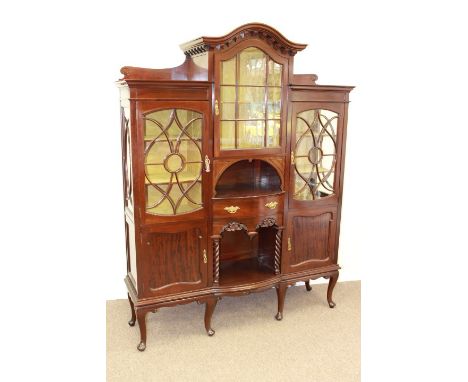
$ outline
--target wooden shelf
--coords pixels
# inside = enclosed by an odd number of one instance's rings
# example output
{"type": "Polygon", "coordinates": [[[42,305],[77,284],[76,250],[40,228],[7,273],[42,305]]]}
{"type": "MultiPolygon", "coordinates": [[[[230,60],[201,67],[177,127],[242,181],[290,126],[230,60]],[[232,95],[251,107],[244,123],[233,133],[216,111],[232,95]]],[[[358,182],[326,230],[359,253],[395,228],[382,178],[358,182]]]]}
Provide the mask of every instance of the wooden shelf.
{"type": "MultiPolygon", "coordinates": [[[[187,138],[181,138],[179,139],[170,137],[169,140],[170,141],[192,141],[191,139],[187,138]]],[[[144,141],[153,141],[156,137],[154,136],[144,136],[144,141]]],[[[165,138],[159,138],[161,139],[157,139],[156,142],[161,142],[165,143],[169,141],[168,140],[165,138]]],[[[193,140],[197,142],[201,142],[201,139],[199,138],[194,138],[193,140]]]]}
{"type": "MultiPolygon", "coordinates": [[[[152,179],[152,183],[159,185],[164,185],[169,183],[168,181],[170,177],[169,173],[164,170],[159,171],[155,171],[147,175],[152,179]]],[[[179,182],[182,183],[192,182],[198,177],[199,173],[186,172],[182,171],[183,172],[178,173],[179,182]]],[[[172,183],[177,183],[176,178],[177,177],[173,176],[172,183]]],[[[150,183],[145,176],[145,184],[150,184],[150,183]]],[[[203,179],[200,175],[199,183],[203,179]]]]}
{"type": "Polygon", "coordinates": [[[276,195],[280,195],[284,193],[283,191],[279,190],[274,190],[266,189],[262,190],[260,189],[254,190],[250,188],[246,189],[242,189],[240,187],[234,191],[230,190],[222,191],[224,190],[218,190],[213,198],[214,199],[225,199],[253,197],[267,196],[276,195]]]}
{"type": "Polygon", "coordinates": [[[219,286],[231,286],[254,283],[266,280],[275,277],[274,273],[271,269],[259,264],[257,257],[248,259],[226,262],[220,261],[220,269],[219,286]]]}

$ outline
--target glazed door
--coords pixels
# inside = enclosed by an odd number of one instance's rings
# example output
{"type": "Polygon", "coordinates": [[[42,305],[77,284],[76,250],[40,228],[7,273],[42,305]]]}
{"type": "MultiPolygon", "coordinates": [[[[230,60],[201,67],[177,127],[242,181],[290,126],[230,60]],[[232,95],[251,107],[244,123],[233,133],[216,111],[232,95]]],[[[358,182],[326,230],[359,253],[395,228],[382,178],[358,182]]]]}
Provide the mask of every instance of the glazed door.
{"type": "Polygon", "coordinates": [[[142,294],[146,297],[177,293],[203,288],[207,286],[207,229],[204,221],[186,223],[168,224],[161,227],[156,226],[152,231],[141,234],[143,253],[142,263],[139,271],[145,274],[141,279],[142,283],[142,294]]]}
{"type": "Polygon", "coordinates": [[[336,255],[335,251],[336,245],[336,208],[329,208],[306,211],[289,212],[287,222],[284,238],[286,246],[282,262],[282,272],[297,272],[313,268],[317,268],[333,264],[336,260],[336,255]]]}
{"type": "Polygon", "coordinates": [[[341,169],[341,145],[343,130],[343,123],[342,119],[344,108],[343,103],[294,102],[291,108],[292,116],[291,120],[290,179],[288,208],[284,238],[282,268],[283,272],[296,272],[325,266],[336,263],[338,202],[340,193],[339,176],[341,169]]]}
{"type": "Polygon", "coordinates": [[[225,157],[242,156],[256,154],[277,154],[284,153],[286,115],[284,105],[286,98],[288,67],[288,58],[279,54],[262,41],[243,41],[234,48],[215,55],[215,79],[214,152],[216,157],[225,157]]]}
{"type": "Polygon", "coordinates": [[[137,139],[139,152],[136,170],[138,182],[139,196],[140,213],[144,223],[174,222],[201,219],[206,218],[208,201],[210,197],[208,184],[211,171],[211,160],[209,118],[210,102],[176,101],[161,101],[159,102],[139,102],[137,106],[137,113],[139,126],[137,139]]]}
{"type": "Polygon", "coordinates": [[[297,102],[292,104],[292,122],[290,165],[290,181],[289,208],[309,208],[327,204],[337,203],[339,190],[339,173],[341,169],[340,163],[341,157],[341,139],[343,124],[341,116],[343,112],[343,104],[327,104],[307,102],[297,102]]]}

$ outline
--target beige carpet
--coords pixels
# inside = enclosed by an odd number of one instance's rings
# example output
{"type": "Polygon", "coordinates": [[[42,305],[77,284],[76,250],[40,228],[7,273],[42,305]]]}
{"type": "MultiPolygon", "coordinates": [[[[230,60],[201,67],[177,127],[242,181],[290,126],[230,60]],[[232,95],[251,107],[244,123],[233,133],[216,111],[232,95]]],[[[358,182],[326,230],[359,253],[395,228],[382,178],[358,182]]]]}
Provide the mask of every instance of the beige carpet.
{"type": "Polygon", "coordinates": [[[139,326],[129,327],[127,322],[130,317],[128,300],[107,301],[107,381],[112,382],[122,381],[129,382],[152,381],[176,382],[195,381],[282,381],[352,382],[360,380],[360,281],[338,283],[335,288],[334,300],[337,304],[336,309],[330,309],[326,302],[326,284],[314,285],[312,292],[307,292],[303,285],[289,288],[286,295],[283,321],[275,321],[276,305],[275,289],[242,297],[224,297],[218,304],[213,316],[212,325],[216,333],[212,338],[207,336],[203,325],[204,306],[196,303],[161,309],[156,313],[149,313],[147,317],[148,337],[146,351],[140,352],[136,349],[139,339],[139,326]]]}

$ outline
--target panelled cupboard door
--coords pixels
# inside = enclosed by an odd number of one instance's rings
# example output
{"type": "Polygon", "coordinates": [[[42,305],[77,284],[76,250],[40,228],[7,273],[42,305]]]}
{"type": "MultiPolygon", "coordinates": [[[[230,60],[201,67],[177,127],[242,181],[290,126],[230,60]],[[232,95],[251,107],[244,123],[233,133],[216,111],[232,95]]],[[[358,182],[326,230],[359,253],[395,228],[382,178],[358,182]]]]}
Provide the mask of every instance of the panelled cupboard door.
{"type": "Polygon", "coordinates": [[[289,209],[316,207],[327,204],[337,204],[340,188],[341,154],[343,130],[343,123],[344,105],[340,103],[294,102],[292,106],[292,129],[291,136],[289,209]]]}
{"type": "Polygon", "coordinates": [[[209,124],[210,110],[210,104],[206,101],[142,101],[137,103],[138,134],[137,139],[137,160],[134,168],[137,180],[140,214],[143,224],[193,220],[206,218],[209,199],[211,167],[210,132],[209,124]]]}
{"type": "Polygon", "coordinates": [[[286,248],[284,252],[282,265],[283,271],[288,273],[301,271],[313,268],[317,268],[332,264],[336,261],[335,257],[336,239],[336,229],[337,225],[336,220],[336,208],[325,208],[323,209],[306,210],[294,212],[290,210],[288,214],[286,231],[284,236],[286,248]]]}
{"type": "Polygon", "coordinates": [[[140,272],[144,272],[142,291],[144,297],[172,294],[204,288],[207,284],[207,231],[205,222],[192,222],[168,225],[156,231],[142,234],[142,241],[143,255],[140,259],[141,263],[140,272]]]}

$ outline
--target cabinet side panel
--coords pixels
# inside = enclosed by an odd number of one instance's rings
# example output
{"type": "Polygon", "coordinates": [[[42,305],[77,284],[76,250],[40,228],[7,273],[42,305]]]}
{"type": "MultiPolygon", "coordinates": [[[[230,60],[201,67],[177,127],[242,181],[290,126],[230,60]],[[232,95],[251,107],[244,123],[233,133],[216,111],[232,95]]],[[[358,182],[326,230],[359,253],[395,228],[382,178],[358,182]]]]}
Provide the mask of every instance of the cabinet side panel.
{"type": "Polygon", "coordinates": [[[329,256],[328,250],[329,244],[329,237],[330,231],[329,227],[332,216],[330,212],[316,216],[295,216],[293,219],[293,237],[294,249],[293,254],[291,257],[291,265],[300,264],[310,260],[326,260],[329,256]]]}
{"type": "Polygon", "coordinates": [[[136,262],[136,254],[135,231],[135,225],[131,222],[127,222],[128,247],[128,251],[127,255],[130,269],[129,267],[128,273],[134,283],[135,288],[137,289],[138,281],[137,269],[136,262]]]}

